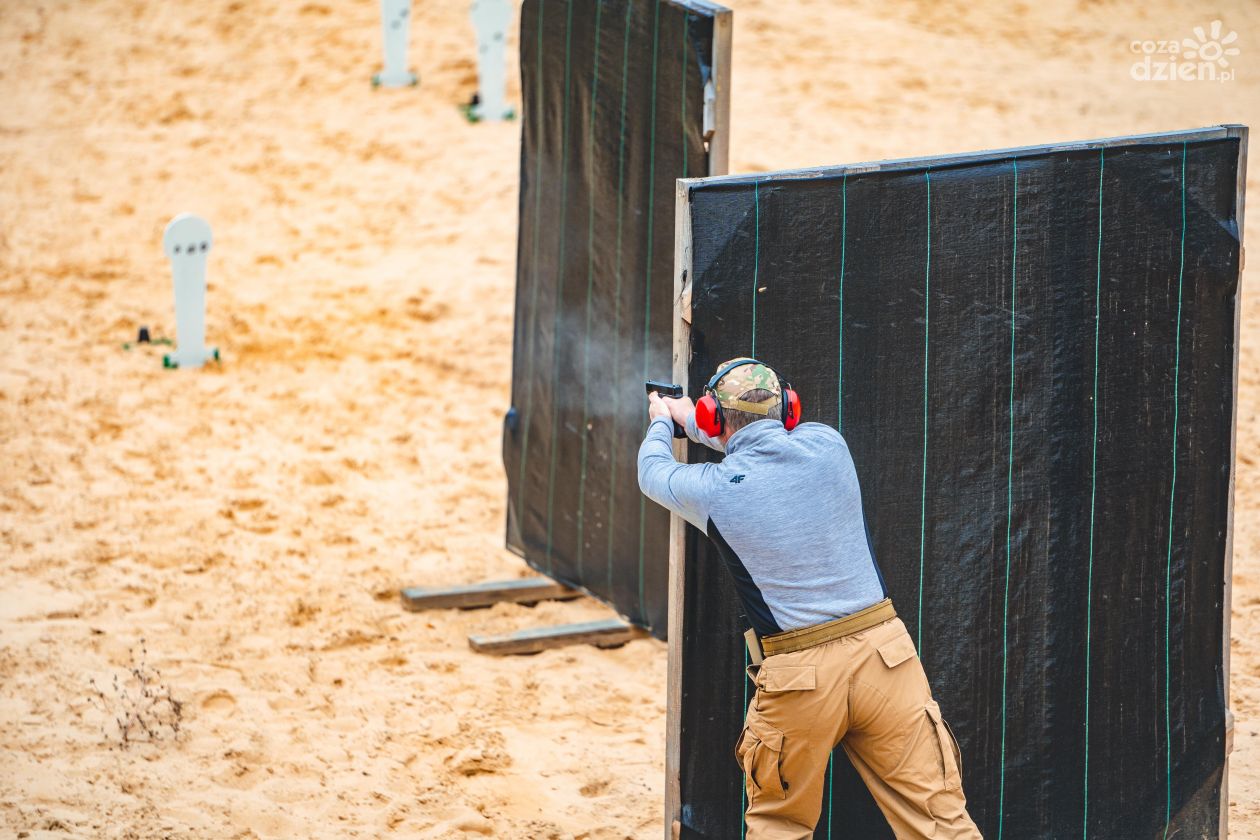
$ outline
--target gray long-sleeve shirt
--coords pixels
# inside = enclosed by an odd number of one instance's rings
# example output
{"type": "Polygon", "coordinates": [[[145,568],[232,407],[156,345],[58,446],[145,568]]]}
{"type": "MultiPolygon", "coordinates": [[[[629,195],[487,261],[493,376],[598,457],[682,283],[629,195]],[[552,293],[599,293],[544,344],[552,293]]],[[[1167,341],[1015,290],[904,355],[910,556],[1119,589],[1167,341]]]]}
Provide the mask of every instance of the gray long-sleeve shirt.
{"type": "MultiPolygon", "coordinates": [[[[731,435],[720,463],[681,464],[672,457],[672,421],[660,416],[651,422],[638,454],[638,479],[643,493],[709,535],[732,574],[750,623],[762,636],[806,627],[853,613],[886,598],[886,590],[871,549],[865,525],[857,474],[846,443],[838,431],[820,423],[804,423],[789,433],[778,420],[759,420],[731,435]]],[[[693,414],[685,425],[690,439],[722,451],[721,442],[698,431],[693,414]]]]}

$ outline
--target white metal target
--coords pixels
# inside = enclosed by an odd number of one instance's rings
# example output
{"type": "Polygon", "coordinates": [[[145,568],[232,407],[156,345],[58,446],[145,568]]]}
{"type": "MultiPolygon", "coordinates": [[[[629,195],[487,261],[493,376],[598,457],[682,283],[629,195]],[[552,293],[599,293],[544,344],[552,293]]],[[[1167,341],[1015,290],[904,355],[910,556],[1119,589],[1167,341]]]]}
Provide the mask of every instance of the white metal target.
{"type": "Polygon", "coordinates": [[[373,76],[372,84],[387,87],[403,87],[418,84],[418,77],[407,68],[411,0],[381,0],[382,25],[384,60],[384,69],[373,76]]]}
{"type": "Polygon", "coordinates": [[[172,265],[176,321],[177,351],[164,357],[164,365],[171,367],[201,367],[208,360],[218,358],[218,350],[205,347],[206,278],[208,253],[212,244],[210,224],[195,214],[183,213],[175,217],[166,227],[163,238],[163,249],[172,265]]]}
{"type": "Polygon", "coordinates": [[[507,29],[511,21],[513,4],[510,0],[473,0],[470,9],[470,15],[477,34],[478,50],[477,55],[479,80],[478,85],[478,103],[472,106],[471,115],[477,120],[496,121],[512,118],[513,113],[506,103],[505,50],[507,29]]]}

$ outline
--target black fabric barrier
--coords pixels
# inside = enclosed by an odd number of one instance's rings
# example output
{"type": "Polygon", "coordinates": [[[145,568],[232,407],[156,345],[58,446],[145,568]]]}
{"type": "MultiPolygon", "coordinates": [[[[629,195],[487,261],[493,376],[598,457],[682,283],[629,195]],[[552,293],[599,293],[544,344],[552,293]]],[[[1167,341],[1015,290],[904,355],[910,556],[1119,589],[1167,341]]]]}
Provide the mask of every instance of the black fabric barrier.
{"type": "Polygon", "coordinates": [[[607,601],[621,613],[664,639],[667,605],[668,515],[644,502],[637,488],[635,457],[647,420],[644,378],[668,379],[671,364],[674,185],[677,178],[711,174],[703,133],[704,89],[712,74],[714,17],[722,8],[706,3],[663,0],[525,0],[521,14],[521,67],[523,110],[519,231],[511,409],[504,423],[503,456],[509,484],[507,544],[537,570],[607,601]]]}
{"type": "MultiPolygon", "coordinates": [[[[805,173],[692,181],[683,192],[691,227],[691,391],[724,359],[752,353],[784,373],[803,397],[804,419],[836,426],[847,439],[857,465],[873,546],[896,607],[918,645],[934,693],[960,742],[970,811],[986,838],[1216,838],[1224,761],[1223,591],[1230,541],[1241,193],[1236,190],[1246,130],[1240,127],[805,173]]],[[[740,838],[744,786],[732,754],[752,688],[744,675],[743,618],[723,564],[705,536],[687,527],[681,640],[680,807],[683,837],[740,838]]],[[[832,755],[816,838],[881,838],[893,835],[841,749],[832,755]]],[[[716,457],[708,448],[690,445],[692,462],[716,457]]]]}

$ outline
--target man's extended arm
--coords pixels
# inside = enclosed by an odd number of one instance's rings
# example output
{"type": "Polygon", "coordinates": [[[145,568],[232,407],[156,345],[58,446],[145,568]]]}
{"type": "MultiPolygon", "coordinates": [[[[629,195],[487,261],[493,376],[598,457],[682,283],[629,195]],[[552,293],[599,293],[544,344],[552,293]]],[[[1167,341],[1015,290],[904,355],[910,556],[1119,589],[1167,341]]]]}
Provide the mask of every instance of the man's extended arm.
{"type": "Polygon", "coordinates": [[[690,439],[695,442],[702,444],[720,452],[725,452],[725,446],[719,438],[711,437],[699,430],[695,418],[695,411],[693,406],[686,416],[685,421],[681,423],[690,439]]]}
{"type": "Polygon", "coordinates": [[[641,490],[649,498],[683,517],[692,524],[703,531],[707,529],[708,509],[705,487],[706,473],[715,466],[711,464],[686,465],[678,463],[673,456],[672,420],[667,414],[653,418],[638,454],[638,479],[641,490]]]}
{"type": "Polygon", "coordinates": [[[694,442],[702,444],[720,452],[725,452],[724,444],[719,438],[711,437],[699,430],[695,418],[695,404],[689,397],[663,399],[663,403],[668,409],[673,421],[684,429],[689,439],[694,442]]]}

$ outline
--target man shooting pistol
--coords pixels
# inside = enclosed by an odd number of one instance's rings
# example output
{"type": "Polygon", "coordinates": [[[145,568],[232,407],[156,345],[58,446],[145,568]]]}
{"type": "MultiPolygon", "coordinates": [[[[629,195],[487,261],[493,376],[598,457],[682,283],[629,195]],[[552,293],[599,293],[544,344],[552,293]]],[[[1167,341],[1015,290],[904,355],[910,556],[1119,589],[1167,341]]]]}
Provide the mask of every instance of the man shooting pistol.
{"type": "Polygon", "coordinates": [[[738,358],[720,365],[697,405],[682,395],[664,397],[648,383],[650,425],[637,457],[641,492],[707,534],[728,568],[752,629],[746,635],[756,688],[735,753],[747,781],[747,840],[805,840],[812,837],[821,812],[824,775],[830,753],[841,743],[899,839],[978,840],[981,836],[966,810],[959,751],[934,699],[912,640],[889,599],[866,530],[857,473],[844,438],[822,423],[800,423],[800,399],[773,369],[753,358],[738,358]],[[726,453],[720,463],[684,464],[674,460],[671,443],[675,427],[693,441],[726,453]]]}

